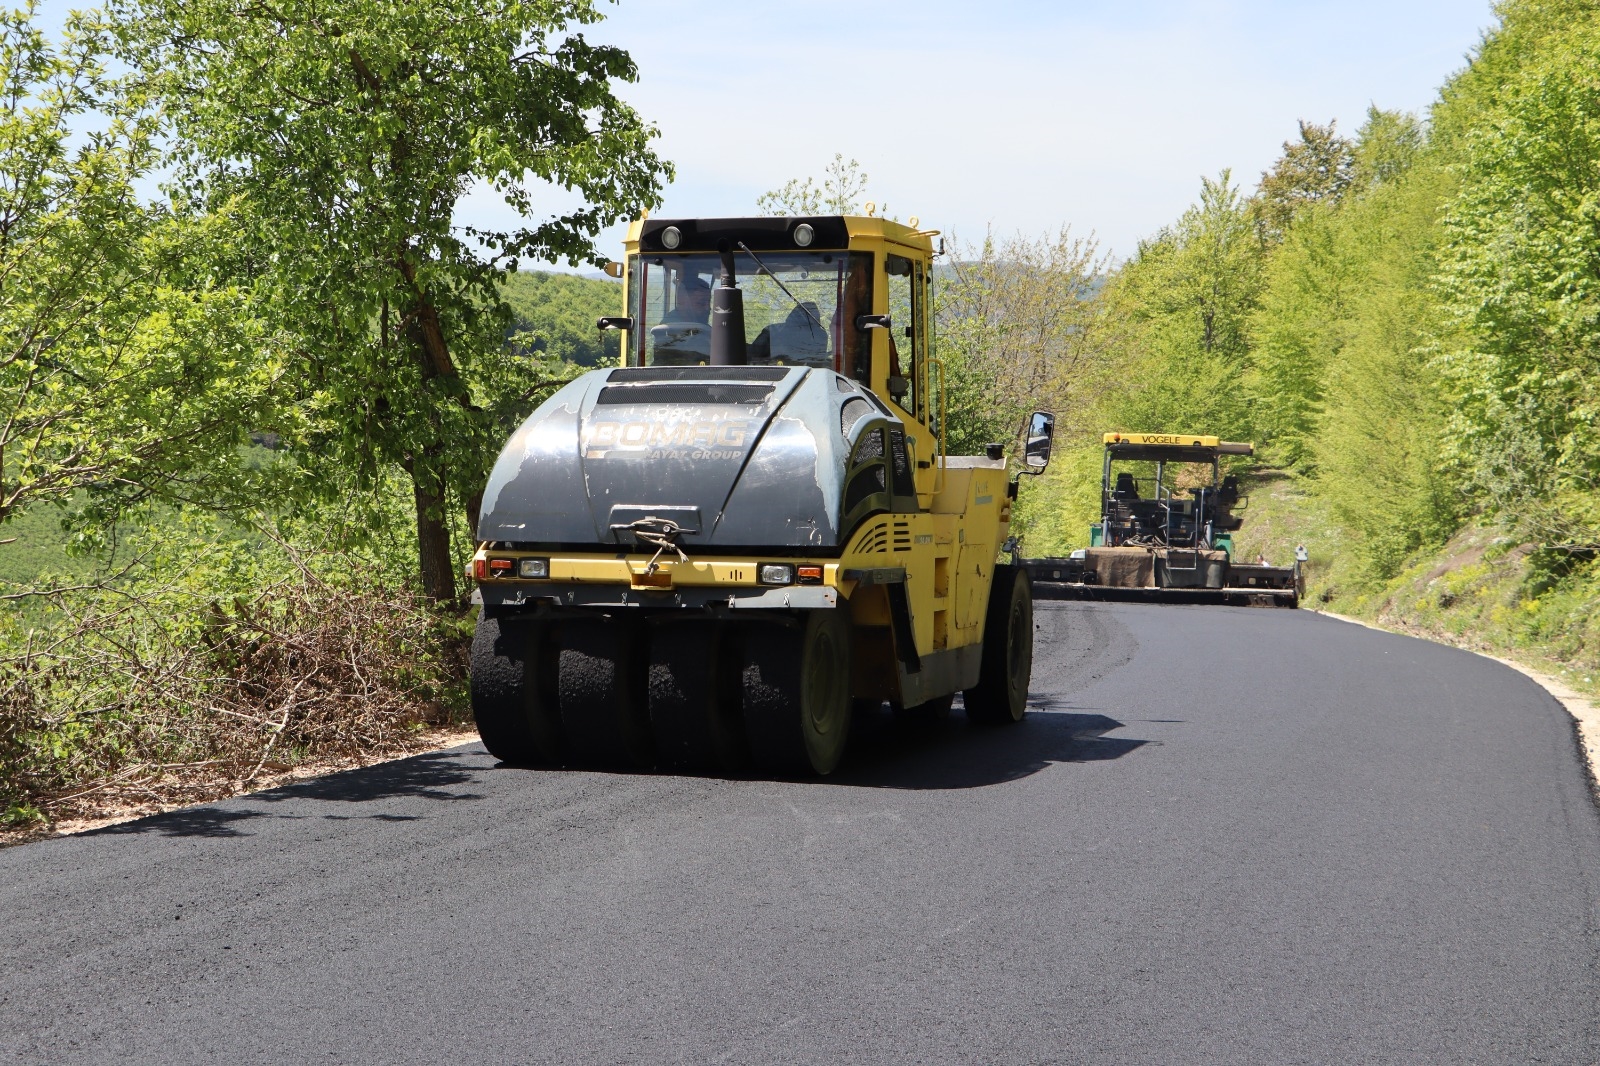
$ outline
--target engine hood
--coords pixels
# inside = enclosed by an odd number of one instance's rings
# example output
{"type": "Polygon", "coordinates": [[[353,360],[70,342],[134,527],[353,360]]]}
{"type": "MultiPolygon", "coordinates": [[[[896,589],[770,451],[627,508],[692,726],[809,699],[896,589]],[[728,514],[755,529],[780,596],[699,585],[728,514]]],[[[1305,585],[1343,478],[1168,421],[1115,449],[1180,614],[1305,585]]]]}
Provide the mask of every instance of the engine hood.
{"type": "Polygon", "coordinates": [[[853,443],[865,423],[899,422],[872,394],[831,370],[803,367],[654,367],[591,371],[558,391],[522,424],[498,457],[485,490],[478,535],[480,540],[572,547],[591,545],[636,547],[629,524],[645,517],[670,518],[685,531],[679,541],[687,550],[699,546],[813,549],[837,547],[849,530],[840,530],[844,478],[853,443]]]}

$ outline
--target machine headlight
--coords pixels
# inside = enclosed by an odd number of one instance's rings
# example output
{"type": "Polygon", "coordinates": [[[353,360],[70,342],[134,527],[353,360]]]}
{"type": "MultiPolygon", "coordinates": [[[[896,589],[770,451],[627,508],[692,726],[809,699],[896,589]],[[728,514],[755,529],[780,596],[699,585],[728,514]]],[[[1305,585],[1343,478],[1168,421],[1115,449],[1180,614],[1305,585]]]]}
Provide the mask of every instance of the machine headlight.
{"type": "Polygon", "coordinates": [[[663,247],[669,250],[675,250],[681,245],[681,233],[677,226],[669,226],[662,231],[660,239],[663,247]]]}
{"type": "Polygon", "coordinates": [[[776,585],[786,585],[794,583],[795,571],[794,566],[787,564],[762,564],[759,568],[759,580],[761,584],[776,585]]]}
{"type": "Polygon", "coordinates": [[[814,228],[809,224],[801,223],[793,230],[793,238],[797,246],[802,247],[807,247],[811,245],[814,239],[814,228]]]}
{"type": "Polygon", "coordinates": [[[549,577],[549,563],[547,559],[535,558],[524,558],[519,560],[518,569],[518,575],[522,578],[532,578],[543,579],[549,577]]]}

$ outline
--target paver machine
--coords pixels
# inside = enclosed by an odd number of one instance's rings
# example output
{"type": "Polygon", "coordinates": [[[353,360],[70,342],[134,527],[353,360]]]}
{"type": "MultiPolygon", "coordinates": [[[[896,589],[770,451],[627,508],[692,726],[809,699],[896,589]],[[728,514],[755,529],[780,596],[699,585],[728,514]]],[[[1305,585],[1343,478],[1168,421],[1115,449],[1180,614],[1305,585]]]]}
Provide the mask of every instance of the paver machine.
{"type": "Polygon", "coordinates": [[[1101,520],[1090,527],[1090,545],[1064,558],[1018,560],[1020,567],[1053,590],[1101,598],[1207,600],[1296,606],[1303,587],[1299,564],[1280,566],[1234,561],[1233,533],[1240,528],[1247,499],[1240,495],[1237,475],[1221,473],[1222,456],[1253,456],[1253,444],[1230,442],[1206,435],[1108,433],[1104,435],[1101,520]]]}
{"type": "Polygon", "coordinates": [[[622,365],[589,372],[553,394],[509,439],[485,487],[472,570],[482,610],[472,649],[472,706],[480,734],[491,753],[510,763],[826,775],[840,762],[854,712],[888,703],[911,716],[945,714],[961,692],[971,719],[1012,723],[1024,715],[1032,662],[1032,601],[1027,573],[999,561],[1021,472],[1047,464],[1054,418],[1036,412],[1014,442],[991,445],[982,456],[946,455],[940,413],[943,374],[932,346],[933,232],[874,217],[640,219],[627,232],[625,260],[607,269],[623,281],[625,312],[598,325],[621,332],[622,365]]]}

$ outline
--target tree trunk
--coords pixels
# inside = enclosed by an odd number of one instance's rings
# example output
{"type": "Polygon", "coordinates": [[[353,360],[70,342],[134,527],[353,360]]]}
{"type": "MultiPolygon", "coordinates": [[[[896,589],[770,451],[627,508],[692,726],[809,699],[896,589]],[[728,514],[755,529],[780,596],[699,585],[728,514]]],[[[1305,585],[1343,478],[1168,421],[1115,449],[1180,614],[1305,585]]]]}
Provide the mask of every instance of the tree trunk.
{"type": "Polygon", "coordinates": [[[412,475],[415,501],[420,576],[424,594],[437,604],[452,601],[456,598],[456,583],[448,529],[445,520],[444,484],[431,457],[420,457],[413,465],[412,475]]]}

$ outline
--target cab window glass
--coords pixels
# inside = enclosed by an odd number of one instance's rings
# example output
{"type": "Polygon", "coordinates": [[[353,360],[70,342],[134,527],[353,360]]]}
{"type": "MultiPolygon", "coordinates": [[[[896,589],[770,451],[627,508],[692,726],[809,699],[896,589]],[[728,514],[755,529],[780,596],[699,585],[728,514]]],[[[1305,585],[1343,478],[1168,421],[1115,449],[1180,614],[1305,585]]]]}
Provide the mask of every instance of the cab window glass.
{"type": "Polygon", "coordinates": [[[931,310],[931,276],[926,273],[923,263],[915,263],[913,292],[913,322],[915,359],[921,375],[921,396],[926,410],[919,412],[923,420],[935,433],[939,432],[938,393],[934,386],[932,363],[930,359],[932,315],[931,310]]]}
{"type": "Polygon", "coordinates": [[[843,358],[838,371],[865,384],[871,384],[871,370],[872,331],[857,330],[854,325],[858,316],[873,313],[873,257],[871,253],[857,252],[850,254],[845,282],[843,312],[840,316],[843,358]]]}
{"type": "MultiPolygon", "coordinates": [[[[639,256],[629,256],[628,261],[626,315],[636,321],[641,314],[641,284],[643,277],[639,256]]],[[[637,365],[638,361],[636,350],[639,332],[636,328],[629,335],[630,349],[624,353],[624,362],[630,365],[637,365]]]]}
{"type": "MultiPolygon", "coordinates": [[[[847,294],[856,295],[846,268],[855,258],[838,252],[761,252],[758,259],[742,252],[733,256],[738,288],[742,289],[747,349],[751,365],[804,365],[839,369],[846,374],[854,331],[843,328],[847,294]]],[[[637,265],[638,304],[634,361],[635,365],[694,365],[710,361],[710,293],[721,271],[720,258],[713,254],[646,256],[637,265]]]]}
{"type": "Polygon", "coordinates": [[[888,311],[892,324],[889,334],[889,391],[903,410],[914,415],[919,413],[918,377],[920,369],[918,365],[916,313],[921,302],[916,289],[913,265],[908,258],[888,254],[885,258],[888,294],[888,311]]]}

